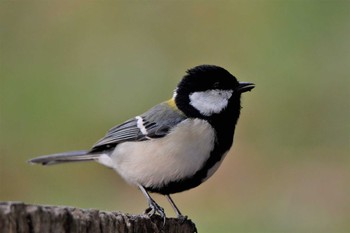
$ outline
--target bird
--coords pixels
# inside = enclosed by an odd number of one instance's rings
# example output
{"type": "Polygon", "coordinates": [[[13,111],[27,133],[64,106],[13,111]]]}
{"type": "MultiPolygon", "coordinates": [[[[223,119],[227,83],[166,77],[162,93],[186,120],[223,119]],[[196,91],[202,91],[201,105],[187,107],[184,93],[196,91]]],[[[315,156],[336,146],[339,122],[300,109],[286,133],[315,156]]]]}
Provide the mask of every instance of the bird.
{"type": "Polygon", "coordinates": [[[165,196],[174,210],[177,218],[184,220],[188,217],[182,214],[170,195],[194,188],[204,182],[215,173],[233,144],[235,128],[241,111],[241,94],[254,88],[255,84],[248,82],[240,82],[228,71],[220,66],[212,65],[200,65],[188,69],[174,91],[170,99],[154,106],[144,113],[134,117],[112,128],[98,141],[93,145],[91,149],[74,151],[41,156],[28,161],[33,164],[51,165],[69,162],[94,161],[113,169],[128,183],[141,190],[148,202],[148,207],[144,212],[150,216],[158,213],[163,219],[165,224],[166,215],[163,208],[155,202],[149,193],[157,193],[165,196]]]}

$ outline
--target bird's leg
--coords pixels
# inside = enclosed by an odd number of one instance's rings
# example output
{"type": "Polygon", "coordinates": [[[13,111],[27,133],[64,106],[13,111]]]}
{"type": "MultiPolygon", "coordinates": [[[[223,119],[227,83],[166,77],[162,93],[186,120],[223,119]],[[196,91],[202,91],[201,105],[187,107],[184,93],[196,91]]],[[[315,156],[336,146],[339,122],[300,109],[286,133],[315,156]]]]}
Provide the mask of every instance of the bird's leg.
{"type": "Polygon", "coordinates": [[[163,208],[158,205],[151,197],[144,187],[140,185],[138,185],[139,188],[142,192],[146,198],[148,202],[149,206],[145,211],[145,214],[149,215],[150,217],[154,215],[154,214],[158,212],[159,214],[163,219],[163,223],[165,224],[166,216],[163,208]]]}
{"type": "Polygon", "coordinates": [[[169,202],[174,210],[176,214],[178,219],[180,219],[183,223],[187,218],[187,216],[182,215],[182,214],[178,208],[177,207],[172,199],[168,193],[166,196],[169,202]]]}

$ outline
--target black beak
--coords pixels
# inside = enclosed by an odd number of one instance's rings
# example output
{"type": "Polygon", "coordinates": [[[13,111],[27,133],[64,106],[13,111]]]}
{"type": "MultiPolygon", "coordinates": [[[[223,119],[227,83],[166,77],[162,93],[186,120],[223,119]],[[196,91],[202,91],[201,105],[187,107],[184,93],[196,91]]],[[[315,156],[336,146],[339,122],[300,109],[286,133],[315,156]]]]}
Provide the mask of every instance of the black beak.
{"type": "Polygon", "coordinates": [[[248,92],[246,91],[251,91],[255,86],[255,84],[247,82],[240,82],[239,85],[236,90],[241,93],[248,92]]]}

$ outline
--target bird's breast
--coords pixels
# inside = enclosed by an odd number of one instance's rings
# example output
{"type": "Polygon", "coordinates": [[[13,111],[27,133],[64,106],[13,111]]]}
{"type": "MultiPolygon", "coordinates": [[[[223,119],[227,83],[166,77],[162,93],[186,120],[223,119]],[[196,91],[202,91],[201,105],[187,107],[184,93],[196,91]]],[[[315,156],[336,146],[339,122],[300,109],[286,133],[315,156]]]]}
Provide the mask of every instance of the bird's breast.
{"type": "Polygon", "coordinates": [[[114,164],[114,169],[128,182],[134,184],[140,184],[146,187],[161,187],[165,184],[187,178],[192,176],[201,169],[209,158],[210,154],[214,147],[215,139],[215,131],[211,125],[206,121],[198,119],[186,119],[173,128],[165,137],[138,142],[126,142],[117,146],[111,156],[114,164]]]}

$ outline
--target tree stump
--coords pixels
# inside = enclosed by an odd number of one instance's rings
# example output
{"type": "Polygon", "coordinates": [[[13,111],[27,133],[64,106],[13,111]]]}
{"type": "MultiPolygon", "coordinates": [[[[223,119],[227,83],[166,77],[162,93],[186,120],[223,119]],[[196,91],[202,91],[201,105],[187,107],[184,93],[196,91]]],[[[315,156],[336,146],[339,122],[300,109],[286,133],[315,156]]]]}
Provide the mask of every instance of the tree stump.
{"type": "Polygon", "coordinates": [[[188,220],[183,222],[175,218],[167,218],[165,224],[163,224],[163,219],[157,215],[150,217],[146,215],[131,215],[118,212],[108,212],[91,209],[80,209],[71,207],[46,206],[25,204],[20,202],[0,202],[0,232],[3,233],[89,233],[190,233],[197,232],[195,225],[192,221],[188,220]]]}

